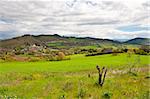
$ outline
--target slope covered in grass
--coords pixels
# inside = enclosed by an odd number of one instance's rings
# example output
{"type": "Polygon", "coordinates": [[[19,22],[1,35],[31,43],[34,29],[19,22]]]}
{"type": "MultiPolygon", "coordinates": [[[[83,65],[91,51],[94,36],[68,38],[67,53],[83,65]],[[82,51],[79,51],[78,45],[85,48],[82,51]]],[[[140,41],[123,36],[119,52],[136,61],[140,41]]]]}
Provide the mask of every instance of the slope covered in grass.
{"type": "Polygon", "coordinates": [[[54,61],[46,62],[40,61],[42,62],[10,62],[0,63],[0,72],[27,72],[40,71],[57,72],[63,72],[74,71],[91,70],[95,69],[96,64],[97,65],[104,66],[112,68],[119,67],[123,67],[125,66],[134,64],[135,65],[148,65],[149,61],[149,56],[140,55],[142,56],[135,55],[131,55],[129,58],[127,54],[120,54],[116,56],[114,56],[110,54],[111,55],[103,55],[99,56],[85,57],[85,55],[76,55],[70,56],[71,58],[71,60],[61,61],[54,61]]]}
{"type": "Polygon", "coordinates": [[[149,56],[141,56],[133,55],[132,54],[130,58],[127,54],[120,54],[115,56],[111,55],[103,55],[99,56],[85,57],[85,55],[76,55],[70,56],[71,60],[62,61],[48,62],[4,62],[0,62],[0,99],[6,99],[10,98],[15,99],[54,99],[111,99],[119,99],[117,98],[124,99],[148,99],[149,97],[149,67],[148,68],[149,60],[149,56]],[[95,67],[97,64],[101,66],[106,66],[108,69],[104,85],[101,87],[97,85],[98,79],[98,75],[97,71],[95,67]],[[129,71],[132,65],[136,67],[132,67],[132,72],[129,71]]]}
{"type": "Polygon", "coordinates": [[[96,84],[98,80],[98,76],[96,68],[94,71],[82,71],[66,73],[62,72],[53,73],[49,72],[31,72],[27,73],[17,72],[10,72],[0,73],[0,98],[5,99],[7,99],[11,97],[13,99],[40,99],[64,99],[64,97],[67,99],[119,99],[135,99],[133,98],[140,99],[149,99],[149,78],[148,67],[144,66],[146,67],[142,67],[138,68],[138,71],[134,71],[134,74],[126,72],[122,72],[127,70],[127,68],[124,68],[119,71],[123,71],[118,73],[118,70],[112,69],[108,71],[104,85],[101,87],[96,84]],[[88,77],[89,73],[92,76],[88,77]]]}

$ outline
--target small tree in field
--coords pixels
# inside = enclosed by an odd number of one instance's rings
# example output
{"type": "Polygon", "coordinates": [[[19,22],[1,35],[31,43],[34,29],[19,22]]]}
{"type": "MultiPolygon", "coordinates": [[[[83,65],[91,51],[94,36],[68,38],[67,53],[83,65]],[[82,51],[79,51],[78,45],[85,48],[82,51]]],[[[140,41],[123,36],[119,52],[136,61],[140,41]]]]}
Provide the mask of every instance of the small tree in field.
{"type": "Polygon", "coordinates": [[[98,71],[99,76],[98,83],[100,86],[103,86],[105,79],[107,71],[107,70],[104,66],[100,71],[100,67],[98,66],[96,66],[96,67],[98,71]]]}
{"type": "Polygon", "coordinates": [[[65,59],[65,54],[62,52],[58,52],[58,60],[62,60],[65,59]]]}

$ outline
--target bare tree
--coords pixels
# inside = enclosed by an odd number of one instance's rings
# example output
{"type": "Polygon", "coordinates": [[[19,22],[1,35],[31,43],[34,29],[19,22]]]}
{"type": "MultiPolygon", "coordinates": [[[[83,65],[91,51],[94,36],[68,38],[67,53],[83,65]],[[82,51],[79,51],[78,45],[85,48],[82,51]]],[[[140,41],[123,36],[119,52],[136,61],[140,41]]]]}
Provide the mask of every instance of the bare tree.
{"type": "Polygon", "coordinates": [[[98,83],[100,86],[103,86],[105,79],[107,71],[107,70],[104,66],[101,71],[100,68],[98,65],[96,67],[98,71],[99,76],[98,83]]]}

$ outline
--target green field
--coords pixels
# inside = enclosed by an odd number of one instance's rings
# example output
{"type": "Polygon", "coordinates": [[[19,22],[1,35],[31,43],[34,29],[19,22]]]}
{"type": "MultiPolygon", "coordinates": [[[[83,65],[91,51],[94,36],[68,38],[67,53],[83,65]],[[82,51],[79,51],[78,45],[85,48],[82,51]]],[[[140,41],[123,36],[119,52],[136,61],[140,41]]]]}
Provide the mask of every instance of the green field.
{"type": "MultiPolygon", "coordinates": [[[[137,62],[138,55],[133,55],[129,58],[128,59],[127,54],[122,54],[115,56],[114,56],[110,54],[109,55],[105,55],[89,57],[85,57],[84,55],[75,55],[71,56],[71,60],[61,61],[56,61],[44,62],[46,61],[38,62],[5,62],[0,64],[0,72],[28,72],[39,71],[56,72],[61,72],[76,71],[87,70],[91,70],[95,69],[96,64],[97,65],[104,66],[112,68],[119,67],[125,67],[129,63],[133,64],[136,60],[137,62]]],[[[144,56],[139,56],[140,60],[140,65],[147,65],[149,61],[149,56],[146,56],[142,55],[144,56]]]]}
{"type": "Polygon", "coordinates": [[[6,98],[17,99],[56,99],[100,99],[148,99],[150,91],[149,88],[149,61],[150,57],[143,55],[131,55],[130,57],[126,54],[120,54],[116,56],[110,54],[108,55],[95,56],[89,57],[85,57],[85,55],[75,55],[69,56],[72,60],[58,61],[51,61],[47,62],[43,61],[37,62],[0,62],[0,99],[6,98]],[[97,75],[96,65],[99,65],[100,67],[104,66],[108,68],[108,72],[106,78],[103,88],[97,85],[98,73],[97,75]],[[132,72],[129,72],[130,68],[133,68],[132,72]],[[89,73],[92,76],[88,77],[89,73]]]}

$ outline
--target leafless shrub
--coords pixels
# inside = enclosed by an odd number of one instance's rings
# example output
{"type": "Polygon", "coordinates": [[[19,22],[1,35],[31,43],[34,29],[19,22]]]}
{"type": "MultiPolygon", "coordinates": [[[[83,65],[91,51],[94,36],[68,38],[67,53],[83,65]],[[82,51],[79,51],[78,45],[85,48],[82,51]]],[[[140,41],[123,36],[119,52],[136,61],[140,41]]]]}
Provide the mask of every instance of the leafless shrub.
{"type": "Polygon", "coordinates": [[[107,70],[104,66],[101,71],[99,66],[96,66],[96,67],[98,71],[99,76],[98,80],[98,84],[101,86],[103,86],[105,79],[107,71],[107,70]]]}

